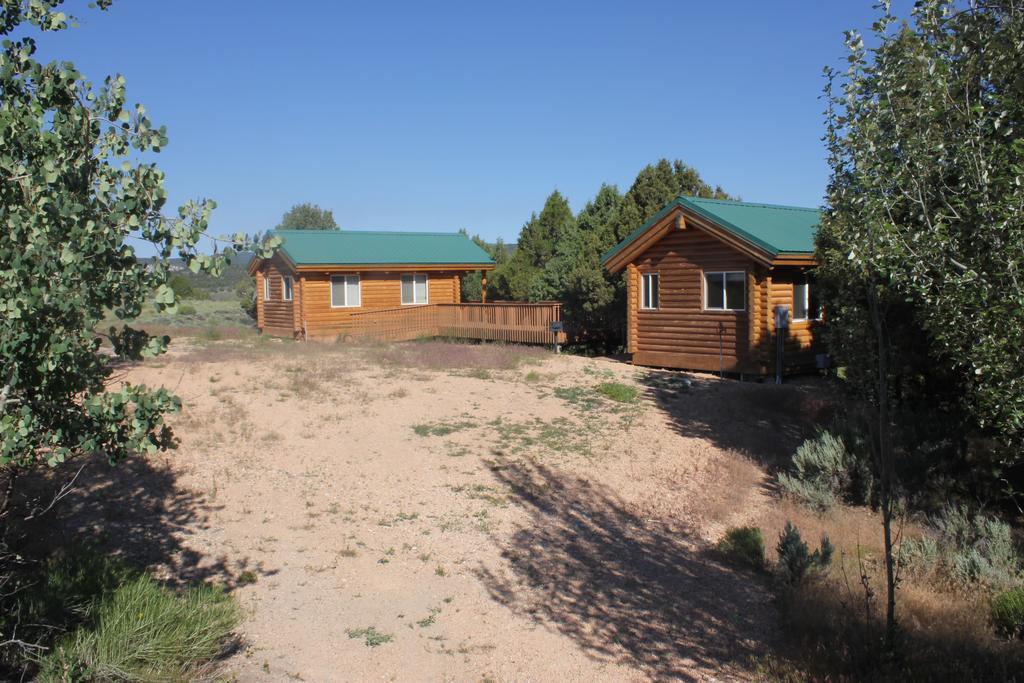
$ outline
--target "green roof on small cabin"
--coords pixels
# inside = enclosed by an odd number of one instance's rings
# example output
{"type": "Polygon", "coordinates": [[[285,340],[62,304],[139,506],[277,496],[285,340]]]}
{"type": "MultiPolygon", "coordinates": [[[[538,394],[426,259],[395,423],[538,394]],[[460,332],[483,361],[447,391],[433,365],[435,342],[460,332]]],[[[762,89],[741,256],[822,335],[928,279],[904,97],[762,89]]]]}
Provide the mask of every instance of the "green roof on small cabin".
{"type": "Polygon", "coordinates": [[[280,249],[297,266],[320,265],[435,265],[460,264],[489,266],[495,263],[486,252],[463,233],[395,231],[311,230],[273,230],[268,235],[280,237],[283,241],[280,249]]]}
{"type": "Polygon", "coordinates": [[[784,253],[809,253],[814,251],[814,237],[820,222],[821,209],[766,204],[685,196],[680,196],[667,205],[642,226],[632,232],[622,241],[602,256],[602,264],[606,262],[643,234],[676,207],[682,207],[704,218],[757,247],[774,256],[784,253]]]}

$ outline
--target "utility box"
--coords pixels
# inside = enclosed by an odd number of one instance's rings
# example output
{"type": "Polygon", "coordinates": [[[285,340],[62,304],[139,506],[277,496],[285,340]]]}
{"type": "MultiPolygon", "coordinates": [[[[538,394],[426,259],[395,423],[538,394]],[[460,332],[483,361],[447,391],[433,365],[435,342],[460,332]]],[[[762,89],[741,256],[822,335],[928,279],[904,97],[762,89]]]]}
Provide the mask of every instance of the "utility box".
{"type": "Polygon", "coordinates": [[[783,305],[779,305],[775,307],[775,325],[776,329],[786,329],[789,327],[790,317],[790,311],[789,306],[783,305]]]}

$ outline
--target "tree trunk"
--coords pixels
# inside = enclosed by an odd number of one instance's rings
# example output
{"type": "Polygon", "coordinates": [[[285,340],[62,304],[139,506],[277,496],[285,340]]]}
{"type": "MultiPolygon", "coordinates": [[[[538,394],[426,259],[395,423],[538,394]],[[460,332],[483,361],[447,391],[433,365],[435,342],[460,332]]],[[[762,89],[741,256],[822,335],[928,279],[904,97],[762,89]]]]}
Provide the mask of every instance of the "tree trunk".
{"type": "Polygon", "coordinates": [[[889,341],[886,334],[885,324],[875,288],[871,284],[868,298],[870,311],[877,342],[877,375],[876,379],[877,421],[876,455],[880,479],[880,501],[883,528],[886,580],[886,618],[885,645],[889,651],[895,647],[896,631],[896,592],[897,586],[892,535],[892,520],[894,504],[894,487],[895,471],[891,439],[891,424],[888,368],[889,362],[889,341]]]}

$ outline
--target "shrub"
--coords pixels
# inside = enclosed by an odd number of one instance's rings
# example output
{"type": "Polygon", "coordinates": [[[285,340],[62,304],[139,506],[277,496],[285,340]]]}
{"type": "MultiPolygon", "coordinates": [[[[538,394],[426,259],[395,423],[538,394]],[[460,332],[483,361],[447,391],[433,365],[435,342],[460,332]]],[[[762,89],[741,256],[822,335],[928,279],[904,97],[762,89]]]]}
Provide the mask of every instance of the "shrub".
{"type": "Polygon", "coordinates": [[[83,626],[60,640],[57,645],[40,663],[39,679],[45,681],[70,680],[189,680],[221,652],[225,640],[240,620],[240,611],[233,599],[219,589],[206,586],[191,588],[178,595],[161,586],[148,576],[141,575],[119,587],[97,607],[94,625],[83,626]]]}
{"type": "Polygon", "coordinates": [[[803,442],[794,455],[791,473],[781,473],[778,477],[779,484],[787,494],[799,502],[815,510],[824,511],[834,506],[843,495],[852,494],[862,480],[870,477],[870,473],[858,457],[847,448],[843,439],[830,432],[823,430],[813,438],[803,442]]]}
{"type": "Polygon", "coordinates": [[[756,527],[735,527],[727,530],[725,536],[717,543],[717,548],[724,556],[736,562],[759,570],[763,568],[765,561],[765,549],[763,535],[760,529],[756,527]]]}
{"type": "Polygon", "coordinates": [[[996,630],[1000,635],[1010,638],[1015,637],[1024,638],[1024,588],[1018,587],[998,594],[991,601],[991,612],[992,620],[996,630]]]}
{"type": "Polygon", "coordinates": [[[183,315],[195,315],[197,311],[194,305],[182,303],[177,306],[177,310],[178,314],[183,315]]]}
{"type": "Polygon", "coordinates": [[[1008,588],[1021,580],[1021,562],[1014,546],[1011,527],[998,519],[978,513],[972,514],[965,506],[953,505],[946,508],[938,515],[928,520],[939,536],[937,541],[944,568],[951,578],[962,584],[980,583],[996,589],[1008,588]]]}
{"type": "Polygon", "coordinates": [[[803,582],[811,570],[822,570],[831,563],[834,549],[827,535],[823,535],[818,549],[811,553],[807,544],[802,539],[798,529],[788,520],[780,536],[777,548],[779,570],[785,582],[791,585],[797,585],[803,582]]]}

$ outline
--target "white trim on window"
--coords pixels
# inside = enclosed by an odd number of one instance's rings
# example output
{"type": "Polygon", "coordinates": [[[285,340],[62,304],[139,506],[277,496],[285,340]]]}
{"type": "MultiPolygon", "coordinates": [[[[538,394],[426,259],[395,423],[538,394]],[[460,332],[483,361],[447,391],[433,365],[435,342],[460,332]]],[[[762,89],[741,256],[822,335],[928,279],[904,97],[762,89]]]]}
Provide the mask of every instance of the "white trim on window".
{"type": "Polygon", "coordinates": [[[746,310],[747,288],[747,279],[745,271],[708,271],[703,273],[702,284],[704,290],[703,301],[705,311],[725,311],[742,312],[746,310]],[[729,307],[729,286],[730,280],[734,285],[738,280],[742,285],[742,293],[739,307],[729,307]],[[719,287],[721,298],[721,305],[711,306],[711,295],[719,287]],[[712,283],[716,279],[720,281],[716,283],[712,283]]]}
{"type": "Polygon", "coordinates": [[[405,273],[400,276],[400,301],[402,305],[423,305],[429,303],[429,281],[427,273],[405,273]],[[406,299],[406,284],[407,280],[411,287],[412,301],[406,299]]]}
{"type": "Polygon", "coordinates": [[[660,274],[656,272],[641,273],[640,300],[640,310],[658,310],[660,307],[660,274]],[[653,287],[650,285],[653,281],[653,287]]]}
{"type": "Polygon", "coordinates": [[[294,282],[292,276],[282,276],[282,301],[293,301],[294,293],[294,282]]]}
{"type": "Polygon", "coordinates": [[[265,275],[263,277],[263,301],[271,301],[271,293],[270,278],[265,275]]]}
{"type": "Polygon", "coordinates": [[[330,298],[331,308],[352,308],[361,306],[361,277],[357,274],[349,274],[347,275],[332,275],[330,279],[330,298]],[[337,302],[335,283],[340,283],[341,299],[341,303],[337,302]],[[351,296],[354,284],[355,297],[351,296]]]}

